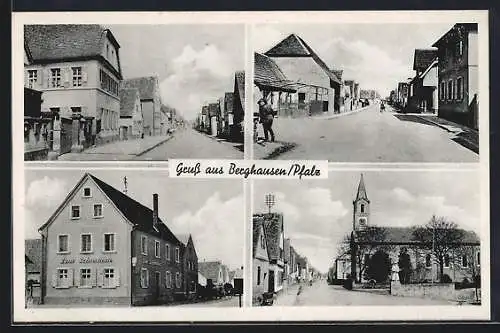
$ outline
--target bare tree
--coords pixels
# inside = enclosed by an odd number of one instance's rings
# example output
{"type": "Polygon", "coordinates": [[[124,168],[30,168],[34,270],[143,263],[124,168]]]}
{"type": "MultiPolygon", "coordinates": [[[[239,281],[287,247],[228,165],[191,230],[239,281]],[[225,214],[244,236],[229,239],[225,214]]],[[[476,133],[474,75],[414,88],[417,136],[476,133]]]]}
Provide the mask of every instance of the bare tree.
{"type": "Polygon", "coordinates": [[[441,281],[443,278],[443,271],[446,255],[458,249],[462,246],[462,242],[465,236],[465,232],[457,227],[456,223],[453,222],[444,217],[438,217],[433,215],[429,222],[424,226],[416,228],[413,232],[413,239],[419,243],[420,247],[432,253],[433,260],[438,264],[439,269],[438,273],[441,281]]]}

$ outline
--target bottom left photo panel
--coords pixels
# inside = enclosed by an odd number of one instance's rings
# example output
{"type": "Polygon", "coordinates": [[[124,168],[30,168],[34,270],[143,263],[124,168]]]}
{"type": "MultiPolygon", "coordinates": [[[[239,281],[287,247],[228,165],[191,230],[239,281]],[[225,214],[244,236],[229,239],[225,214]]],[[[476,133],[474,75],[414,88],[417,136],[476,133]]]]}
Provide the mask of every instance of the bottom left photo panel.
{"type": "Polygon", "coordinates": [[[170,178],[165,170],[112,169],[40,168],[33,169],[25,168],[24,238],[25,258],[25,308],[117,306],[175,306],[242,307],[244,271],[244,199],[242,182],[231,180],[188,179],[170,178]]]}

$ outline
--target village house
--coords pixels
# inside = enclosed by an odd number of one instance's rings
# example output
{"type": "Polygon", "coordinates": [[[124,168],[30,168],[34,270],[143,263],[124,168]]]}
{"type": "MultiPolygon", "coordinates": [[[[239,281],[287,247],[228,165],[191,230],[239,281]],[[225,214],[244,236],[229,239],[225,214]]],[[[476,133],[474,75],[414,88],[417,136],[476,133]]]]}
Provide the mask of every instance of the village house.
{"type": "Polygon", "coordinates": [[[26,295],[33,300],[33,303],[37,304],[40,302],[41,284],[42,252],[42,240],[38,238],[39,239],[29,239],[25,240],[25,273],[26,295]]]}
{"type": "Polygon", "coordinates": [[[404,109],[407,105],[408,99],[408,83],[406,82],[400,82],[398,83],[397,94],[397,106],[404,109]]]}
{"type": "Polygon", "coordinates": [[[143,133],[143,125],[142,108],[138,89],[132,88],[120,88],[119,92],[120,96],[120,139],[124,140],[142,137],[143,133]]]}
{"type": "Polygon", "coordinates": [[[233,94],[233,123],[230,127],[230,139],[235,142],[243,142],[244,132],[245,101],[245,71],[237,71],[235,74],[233,94]]]}
{"type": "Polygon", "coordinates": [[[232,127],[234,123],[233,104],[234,96],[234,92],[226,92],[224,98],[223,119],[224,125],[224,129],[223,133],[225,138],[229,138],[230,136],[230,131],[231,125],[232,127]]]}
{"type": "Polygon", "coordinates": [[[179,235],[178,239],[179,238],[184,245],[183,266],[182,278],[185,292],[186,292],[186,298],[191,299],[195,298],[197,292],[198,280],[198,258],[191,233],[187,235],[179,235]]]}
{"type": "Polygon", "coordinates": [[[208,122],[210,125],[210,129],[209,134],[212,136],[217,136],[218,130],[219,119],[220,111],[219,103],[218,102],[216,103],[209,103],[208,106],[208,122]]]}
{"type": "Polygon", "coordinates": [[[254,216],[253,219],[253,238],[252,259],[253,257],[252,272],[253,276],[252,278],[253,284],[252,288],[253,302],[257,302],[258,298],[270,290],[269,281],[269,254],[267,245],[266,234],[262,218],[254,216]]]}
{"type": "Polygon", "coordinates": [[[432,46],[437,48],[438,57],[439,99],[439,107],[438,116],[477,129],[478,127],[478,102],[477,98],[478,92],[478,27],[477,23],[457,23],[437,41],[432,46]]]}
{"type": "Polygon", "coordinates": [[[266,52],[265,55],[273,59],[277,66],[288,79],[296,83],[297,92],[293,93],[281,94],[281,99],[276,101],[276,104],[283,104],[283,108],[290,108],[289,113],[304,116],[322,114],[327,112],[332,113],[339,113],[341,104],[340,96],[341,92],[341,80],[303,39],[295,34],[291,34],[266,52]]]}
{"type": "Polygon", "coordinates": [[[79,152],[92,145],[118,140],[118,130],[120,107],[118,92],[119,83],[122,78],[119,53],[120,46],[110,30],[97,25],[25,25],[24,36],[32,60],[25,67],[25,86],[43,92],[41,110],[43,117],[52,119],[48,126],[52,143],[51,148],[57,155],[69,152],[79,152]]]}
{"type": "MultiPolygon", "coordinates": [[[[351,276],[358,282],[367,282],[365,275],[360,273],[357,253],[359,246],[368,245],[374,249],[379,247],[379,249],[370,254],[361,255],[361,266],[366,267],[371,257],[377,253],[385,257],[392,265],[397,264],[403,253],[408,254],[413,271],[411,280],[422,282],[440,281],[438,275],[439,270],[438,263],[434,254],[422,247],[420,243],[413,238],[415,227],[380,227],[381,232],[379,237],[368,240],[361,237],[363,231],[372,226],[371,222],[371,202],[368,198],[363,175],[361,175],[353,205],[353,225],[350,253],[341,253],[335,260],[336,279],[345,279],[351,276]]],[[[465,278],[472,282],[474,268],[477,273],[480,264],[479,245],[479,240],[476,234],[470,231],[464,231],[464,237],[460,244],[465,247],[471,248],[473,253],[458,252],[445,254],[443,272],[452,282],[460,282],[465,278]]]]}
{"type": "Polygon", "coordinates": [[[198,268],[199,272],[207,281],[211,281],[214,286],[219,287],[223,287],[225,284],[230,282],[229,275],[229,270],[227,266],[223,264],[220,260],[215,261],[208,261],[198,262],[198,268]]]}
{"type": "Polygon", "coordinates": [[[165,118],[161,110],[161,106],[162,104],[160,96],[159,81],[158,77],[154,76],[147,77],[142,77],[126,79],[121,82],[121,88],[136,88],[139,92],[141,104],[143,119],[144,134],[148,136],[165,135],[168,129],[168,127],[165,122],[165,118]]]}
{"type": "Polygon", "coordinates": [[[437,112],[438,102],[437,80],[438,76],[437,69],[438,64],[437,55],[437,49],[415,49],[413,69],[417,73],[411,81],[409,85],[408,100],[407,110],[404,112],[433,113],[437,112]]]}
{"type": "Polygon", "coordinates": [[[85,173],[54,213],[39,230],[42,236],[42,272],[41,276],[42,302],[48,304],[117,304],[140,305],[168,303],[178,299],[184,299],[190,285],[184,281],[183,261],[188,260],[183,256],[193,250],[191,244],[187,248],[170,230],[158,215],[158,195],[153,193],[153,210],[147,207],[89,173],[85,173]]]}

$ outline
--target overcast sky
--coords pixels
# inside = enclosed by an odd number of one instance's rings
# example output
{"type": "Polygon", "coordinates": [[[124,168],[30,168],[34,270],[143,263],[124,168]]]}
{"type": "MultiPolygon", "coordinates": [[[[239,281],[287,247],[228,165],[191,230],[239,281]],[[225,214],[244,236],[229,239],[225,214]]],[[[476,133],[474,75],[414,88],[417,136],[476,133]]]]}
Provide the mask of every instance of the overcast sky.
{"type": "MultiPolygon", "coordinates": [[[[119,190],[123,190],[123,177],[127,176],[128,186],[128,195],[147,207],[152,208],[152,193],[159,193],[159,216],[174,233],[192,233],[199,260],[214,260],[219,259],[234,269],[243,265],[243,230],[244,226],[243,215],[243,187],[241,181],[229,180],[208,180],[198,179],[194,180],[169,178],[165,171],[149,171],[145,172],[134,170],[89,170],[90,173],[119,190]]],[[[40,170],[32,171],[26,170],[25,175],[25,238],[39,237],[38,229],[54,212],[83,175],[85,170],[40,170]]]]}
{"type": "Polygon", "coordinates": [[[188,25],[112,25],[108,26],[120,44],[120,60],[124,78],[158,75],[161,92],[163,102],[179,110],[187,120],[193,119],[205,103],[214,102],[226,92],[232,92],[234,85],[234,72],[238,70],[244,70],[244,25],[214,24],[190,24],[188,25]]]}
{"type": "Polygon", "coordinates": [[[428,48],[453,26],[449,23],[439,24],[335,24],[327,25],[323,24],[293,25],[277,24],[256,26],[252,40],[253,48],[258,52],[265,52],[292,33],[298,34],[331,68],[344,70],[344,79],[351,79],[359,81],[361,89],[376,89],[385,97],[396,87],[398,82],[414,76],[412,69],[414,52],[415,48],[428,48]]]}
{"type": "MultiPolygon", "coordinates": [[[[254,210],[258,212],[267,211],[264,201],[265,193],[275,193],[277,203],[273,210],[284,213],[285,237],[290,238],[293,246],[303,255],[307,256],[314,267],[324,272],[332,265],[339,243],[345,234],[352,230],[352,202],[355,197],[360,176],[360,172],[331,172],[327,180],[289,181],[254,181],[254,210]]],[[[465,229],[480,233],[479,174],[471,171],[437,172],[405,172],[401,171],[381,172],[370,171],[363,173],[368,197],[370,201],[371,215],[369,221],[369,225],[392,226],[413,226],[426,224],[433,214],[446,217],[465,229]]]]}

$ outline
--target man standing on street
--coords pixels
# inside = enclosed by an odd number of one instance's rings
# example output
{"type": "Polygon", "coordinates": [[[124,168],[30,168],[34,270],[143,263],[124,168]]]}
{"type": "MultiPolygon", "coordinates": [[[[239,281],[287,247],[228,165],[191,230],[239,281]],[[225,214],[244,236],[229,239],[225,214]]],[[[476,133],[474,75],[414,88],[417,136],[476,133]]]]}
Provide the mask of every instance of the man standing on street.
{"type": "Polygon", "coordinates": [[[272,127],[274,116],[274,111],[264,98],[263,98],[258,101],[259,109],[260,122],[262,123],[264,133],[265,141],[269,141],[269,133],[271,137],[271,142],[275,141],[274,131],[273,133],[272,127]]]}

